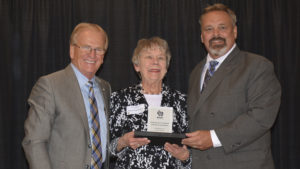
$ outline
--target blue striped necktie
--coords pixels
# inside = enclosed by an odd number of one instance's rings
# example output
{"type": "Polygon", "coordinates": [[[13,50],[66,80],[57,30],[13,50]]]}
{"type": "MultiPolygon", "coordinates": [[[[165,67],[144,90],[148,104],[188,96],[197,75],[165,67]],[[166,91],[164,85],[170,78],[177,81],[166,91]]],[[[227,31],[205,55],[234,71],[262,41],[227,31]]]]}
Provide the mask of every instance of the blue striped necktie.
{"type": "Polygon", "coordinates": [[[212,60],[212,61],[209,62],[209,66],[206,72],[202,88],[201,93],[206,87],[208,82],[211,78],[213,75],[215,71],[215,69],[219,62],[217,61],[212,60]]]}
{"type": "Polygon", "coordinates": [[[89,81],[88,83],[89,89],[89,98],[91,118],[92,119],[91,124],[92,138],[92,154],[91,165],[91,169],[100,169],[102,164],[102,152],[100,134],[100,125],[98,111],[97,104],[94,93],[93,86],[93,82],[89,81]]]}

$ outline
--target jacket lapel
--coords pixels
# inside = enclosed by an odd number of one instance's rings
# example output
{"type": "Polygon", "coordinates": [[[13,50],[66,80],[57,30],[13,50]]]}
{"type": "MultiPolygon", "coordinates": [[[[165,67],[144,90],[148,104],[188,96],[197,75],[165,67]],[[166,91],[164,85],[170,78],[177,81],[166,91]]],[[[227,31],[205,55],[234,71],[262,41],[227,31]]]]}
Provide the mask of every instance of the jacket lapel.
{"type": "Polygon", "coordinates": [[[205,58],[204,60],[199,63],[193,71],[190,77],[189,83],[188,100],[187,99],[188,107],[187,107],[189,114],[189,116],[193,117],[193,113],[195,112],[197,105],[197,103],[199,99],[201,93],[200,88],[201,74],[203,70],[206,60],[205,58]]]}
{"type": "MultiPolygon", "coordinates": [[[[204,89],[202,93],[200,91],[199,95],[198,100],[196,103],[194,111],[193,109],[193,114],[199,109],[200,109],[205,100],[209,97],[216,88],[223,80],[224,79],[228,77],[228,73],[229,75],[231,71],[232,72],[236,65],[234,61],[236,59],[237,55],[239,52],[240,51],[238,47],[235,47],[233,50],[223,62],[213,76],[209,81],[206,88],[204,89]]],[[[203,70],[203,65],[201,70],[203,70]]],[[[199,85],[200,87],[200,83],[199,81],[199,85]]]]}
{"type": "MultiPolygon", "coordinates": [[[[68,83],[69,89],[65,91],[69,91],[70,92],[70,96],[72,96],[73,97],[69,99],[73,99],[76,104],[74,104],[74,113],[79,113],[81,117],[82,121],[82,122],[87,133],[89,133],[89,129],[88,120],[85,107],[83,98],[79,84],[75,74],[70,64],[65,68],[66,78],[66,79],[70,79],[65,81],[68,83]]],[[[88,134],[87,134],[88,136],[90,135],[88,134]]]]}
{"type": "Polygon", "coordinates": [[[135,95],[134,98],[135,99],[134,103],[141,104],[145,104],[145,110],[149,109],[148,108],[148,104],[145,97],[144,96],[141,91],[142,89],[141,83],[138,84],[134,86],[134,90],[138,92],[135,92],[134,95],[135,95]]]}
{"type": "Polygon", "coordinates": [[[110,98],[109,97],[109,92],[108,90],[110,89],[106,89],[105,86],[104,82],[100,79],[96,77],[96,82],[97,82],[99,87],[101,91],[102,98],[104,103],[103,102],[104,106],[104,110],[106,114],[107,117],[108,115],[109,103],[108,103],[110,98]]]}

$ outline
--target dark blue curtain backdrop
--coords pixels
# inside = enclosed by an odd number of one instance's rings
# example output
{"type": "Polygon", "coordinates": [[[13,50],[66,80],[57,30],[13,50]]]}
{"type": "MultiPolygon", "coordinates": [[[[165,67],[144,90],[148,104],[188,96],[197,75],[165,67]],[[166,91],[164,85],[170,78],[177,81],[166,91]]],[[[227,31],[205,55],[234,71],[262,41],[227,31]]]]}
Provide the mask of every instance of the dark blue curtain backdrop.
{"type": "Polygon", "coordinates": [[[299,60],[300,56],[300,1],[296,0],[171,0],[38,0],[0,0],[0,55],[1,59],[0,66],[1,91],[0,98],[0,169],[28,169],[27,163],[21,145],[24,134],[23,124],[27,114],[28,108],[27,99],[34,84],[40,76],[51,73],[63,68],[70,62],[69,55],[69,37],[74,26],[80,22],[91,22],[99,24],[107,31],[110,41],[108,53],[105,57],[105,62],[98,75],[111,83],[113,90],[123,88],[138,81],[130,60],[137,41],[141,38],[159,36],[167,40],[170,46],[172,55],[171,64],[165,79],[165,83],[186,93],[189,74],[195,65],[206,56],[206,52],[200,40],[200,28],[198,21],[202,8],[209,4],[221,2],[227,5],[236,12],[238,20],[238,35],[237,44],[241,49],[263,55],[274,63],[276,72],[283,88],[282,102],[279,115],[272,131],[272,149],[277,169],[300,169],[300,112],[296,107],[300,102],[300,65],[299,60]]]}

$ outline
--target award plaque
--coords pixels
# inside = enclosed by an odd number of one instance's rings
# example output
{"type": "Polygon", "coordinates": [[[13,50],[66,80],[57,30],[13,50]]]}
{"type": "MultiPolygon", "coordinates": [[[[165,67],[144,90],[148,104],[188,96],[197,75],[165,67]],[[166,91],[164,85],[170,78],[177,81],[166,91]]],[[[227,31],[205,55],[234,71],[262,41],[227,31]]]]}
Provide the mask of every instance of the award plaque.
{"type": "Polygon", "coordinates": [[[148,127],[147,131],[135,131],[134,134],[135,137],[147,137],[151,142],[148,144],[153,145],[162,145],[162,146],[167,142],[171,143],[172,144],[176,144],[182,146],[181,141],[184,138],[186,138],[185,134],[182,134],[172,133],[173,119],[173,108],[171,107],[157,107],[149,106],[148,109],[148,120],[147,127],[148,127]]]}
{"type": "Polygon", "coordinates": [[[173,108],[171,107],[157,107],[149,106],[148,109],[148,116],[147,131],[150,132],[157,132],[172,133],[173,119],[173,108]]]}

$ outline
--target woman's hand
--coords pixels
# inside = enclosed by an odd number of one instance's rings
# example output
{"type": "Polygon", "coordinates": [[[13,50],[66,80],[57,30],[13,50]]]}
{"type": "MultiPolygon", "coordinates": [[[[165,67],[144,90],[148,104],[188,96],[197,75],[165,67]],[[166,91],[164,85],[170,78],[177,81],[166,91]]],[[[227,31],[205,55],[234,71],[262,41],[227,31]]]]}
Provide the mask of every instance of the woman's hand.
{"type": "Polygon", "coordinates": [[[132,132],[129,132],[125,134],[121,137],[120,138],[118,141],[117,151],[121,151],[123,148],[127,147],[131,147],[133,149],[137,149],[139,147],[150,143],[150,140],[146,138],[135,138],[134,135],[134,131],[130,131],[132,132]]]}
{"type": "Polygon", "coordinates": [[[185,144],[183,147],[181,147],[176,144],[171,144],[167,142],[166,144],[165,142],[164,149],[170,153],[171,153],[171,155],[180,160],[183,161],[187,160],[189,158],[189,154],[190,154],[185,144]]]}

